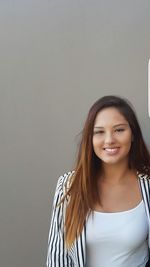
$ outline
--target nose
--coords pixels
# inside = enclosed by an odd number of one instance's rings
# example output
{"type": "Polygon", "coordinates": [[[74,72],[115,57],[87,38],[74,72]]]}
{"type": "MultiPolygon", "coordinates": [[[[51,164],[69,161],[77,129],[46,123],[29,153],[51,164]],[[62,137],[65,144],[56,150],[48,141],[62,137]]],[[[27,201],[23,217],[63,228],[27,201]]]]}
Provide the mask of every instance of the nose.
{"type": "Polygon", "coordinates": [[[113,144],[115,141],[113,134],[111,132],[107,132],[109,133],[106,133],[105,138],[105,144],[113,144]]]}

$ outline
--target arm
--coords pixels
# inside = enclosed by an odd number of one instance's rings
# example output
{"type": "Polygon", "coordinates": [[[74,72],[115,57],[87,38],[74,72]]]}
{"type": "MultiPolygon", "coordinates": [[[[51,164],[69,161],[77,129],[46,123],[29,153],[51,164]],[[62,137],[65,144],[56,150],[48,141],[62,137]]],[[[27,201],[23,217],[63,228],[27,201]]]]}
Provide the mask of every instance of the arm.
{"type": "Polygon", "coordinates": [[[54,197],[52,215],[49,233],[48,242],[47,262],[46,263],[47,267],[67,267],[72,266],[71,261],[71,259],[69,258],[67,250],[65,246],[64,237],[64,220],[65,206],[65,202],[61,203],[61,205],[57,207],[58,204],[63,196],[63,192],[64,176],[61,176],[58,180],[54,197]]]}

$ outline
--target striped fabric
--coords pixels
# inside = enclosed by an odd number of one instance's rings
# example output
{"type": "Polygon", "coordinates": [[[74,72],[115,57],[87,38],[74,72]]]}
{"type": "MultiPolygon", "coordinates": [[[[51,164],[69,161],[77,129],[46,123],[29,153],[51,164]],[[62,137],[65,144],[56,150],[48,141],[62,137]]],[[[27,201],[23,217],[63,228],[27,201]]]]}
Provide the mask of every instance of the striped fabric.
{"type": "MultiPolygon", "coordinates": [[[[73,172],[69,172],[59,177],[54,197],[53,208],[50,228],[49,232],[48,243],[47,259],[46,266],[49,267],[85,267],[86,253],[86,241],[85,236],[86,229],[85,225],[81,234],[78,239],[74,242],[73,246],[68,250],[66,249],[64,241],[64,236],[63,232],[64,226],[65,211],[67,203],[67,200],[58,207],[56,207],[60,200],[62,199],[71,176],[72,176],[73,172]]],[[[145,205],[146,212],[148,217],[149,227],[150,230],[150,180],[146,175],[138,174],[139,179],[139,183],[145,205]]],[[[150,247],[150,233],[148,239],[149,249],[150,247]]]]}

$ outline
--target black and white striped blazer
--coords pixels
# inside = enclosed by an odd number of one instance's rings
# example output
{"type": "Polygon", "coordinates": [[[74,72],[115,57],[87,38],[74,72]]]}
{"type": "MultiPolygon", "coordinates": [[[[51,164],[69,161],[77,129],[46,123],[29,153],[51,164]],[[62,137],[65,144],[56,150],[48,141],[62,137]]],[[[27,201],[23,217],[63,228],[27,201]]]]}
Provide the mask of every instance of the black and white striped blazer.
{"type": "MultiPolygon", "coordinates": [[[[86,253],[86,232],[85,225],[82,232],[78,239],[74,243],[72,247],[68,251],[65,247],[64,240],[63,228],[64,230],[64,224],[65,212],[67,201],[61,204],[60,206],[56,207],[58,203],[59,203],[63,196],[66,191],[66,186],[73,172],[69,172],[59,177],[56,189],[54,198],[52,215],[48,241],[47,261],[46,264],[47,267],[85,267],[86,253]]],[[[146,176],[138,173],[139,180],[139,184],[141,189],[142,195],[145,205],[146,212],[148,219],[149,225],[149,229],[148,244],[150,249],[150,179],[146,176]]]]}

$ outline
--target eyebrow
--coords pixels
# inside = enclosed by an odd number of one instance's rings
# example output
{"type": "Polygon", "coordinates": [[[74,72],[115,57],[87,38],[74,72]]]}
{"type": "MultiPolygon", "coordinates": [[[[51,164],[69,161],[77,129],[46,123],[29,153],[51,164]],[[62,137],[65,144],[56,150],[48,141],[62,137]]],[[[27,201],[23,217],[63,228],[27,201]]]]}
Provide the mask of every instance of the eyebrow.
{"type": "MultiPolygon", "coordinates": [[[[113,126],[114,128],[120,126],[128,126],[128,124],[124,123],[120,123],[122,124],[118,124],[113,126]]],[[[94,128],[99,128],[97,129],[103,128],[105,127],[99,126],[94,126],[94,128]]]]}

